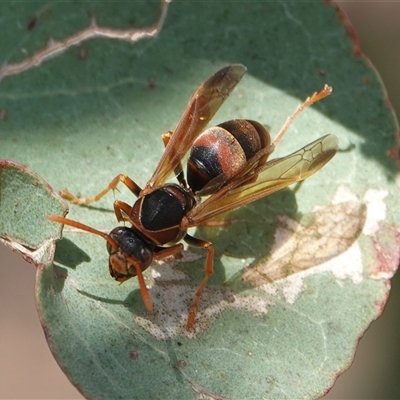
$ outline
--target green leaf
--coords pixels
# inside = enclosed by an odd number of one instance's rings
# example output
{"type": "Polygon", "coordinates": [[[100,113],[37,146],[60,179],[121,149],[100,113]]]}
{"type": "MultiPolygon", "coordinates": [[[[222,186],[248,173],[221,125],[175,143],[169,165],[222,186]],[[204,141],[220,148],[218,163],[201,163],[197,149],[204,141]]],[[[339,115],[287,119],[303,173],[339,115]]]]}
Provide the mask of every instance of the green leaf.
{"type": "Polygon", "coordinates": [[[51,264],[53,260],[55,247],[55,240],[61,239],[61,227],[57,227],[45,218],[48,213],[66,215],[68,208],[66,204],[40,176],[22,165],[9,160],[0,160],[0,237],[3,243],[21,255],[28,261],[38,266],[51,264]]]}
{"type": "MultiPolygon", "coordinates": [[[[356,53],[333,4],[272,2],[182,2],[171,3],[160,37],[131,43],[108,40],[89,41],[35,68],[1,80],[0,158],[11,159],[36,171],[57,190],[68,188],[72,193],[90,196],[100,191],[119,173],[126,173],[142,187],[151,175],[164,148],[159,135],[175,126],[192,93],[208,77],[226,64],[243,63],[249,71],[212,121],[216,124],[232,118],[254,119],[269,127],[273,137],[303,99],[327,83],[335,88],[332,95],[306,111],[294,123],[276,150],[276,156],[285,156],[329,132],[339,137],[340,151],[324,169],[292,190],[285,190],[240,209],[192,232],[196,237],[212,241],[216,249],[215,272],[202,296],[195,333],[186,332],[184,325],[194,293],[203,275],[204,251],[187,249],[181,259],[164,261],[145,272],[155,310],[152,315],[145,310],[135,279],[119,286],[108,274],[108,258],[104,239],[67,227],[58,243],[53,265],[38,270],[37,307],[51,350],[73,384],[88,398],[196,398],[199,394],[232,398],[315,398],[326,392],[339,374],[351,364],[357,342],[370,323],[380,314],[388,296],[389,280],[397,268],[399,253],[399,203],[395,164],[386,155],[395,145],[396,118],[387,106],[379,77],[366,59],[356,53]]],[[[5,3],[0,6],[4,36],[0,46],[1,62],[16,63],[43,47],[50,36],[60,41],[89,25],[88,14],[96,16],[98,25],[124,29],[152,25],[160,12],[157,2],[131,2],[122,4],[83,2],[55,3],[5,3]],[[36,26],[27,31],[32,16],[37,15],[36,26]]],[[[26,223],[21,235],[15,236],[15,202],[30,204],[40,190],[32,186],[32,174],[7,168],[1,176],[1,235],[30,248],[56,238],[60,227],[45,220],[46,214],[64,214],[64,207],[52,194],[45,194],[46,201],[32,202],[34,209],[18,212],[26,223]],[[3,209],[3,195],[6,191],[8,207],[3,209]]],[[[108,232],[116,226],[111,193],[89,207],[70,206],[70,218],[108,232]]],[[[131,204],[135,198],[122,186],[115,197],[131,204]]]]}

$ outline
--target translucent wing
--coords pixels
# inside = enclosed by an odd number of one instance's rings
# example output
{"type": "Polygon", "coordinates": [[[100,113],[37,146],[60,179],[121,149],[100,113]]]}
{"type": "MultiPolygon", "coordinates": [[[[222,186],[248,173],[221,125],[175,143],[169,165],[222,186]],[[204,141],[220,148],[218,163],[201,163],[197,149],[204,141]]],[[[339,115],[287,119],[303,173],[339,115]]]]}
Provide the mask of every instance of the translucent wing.
{"type": "MultiPolygon", "coordinates": [[[[190,226],[195,226],[203,223],[207,220],[218,215],[247,204],[273,193],[291,184],[305,179],[321,169],[336,153],[338,146],[338,140],[336,136],[332,135],[326,135],[309,144],[288,156],[272,160],[261,166],[252,169],[247,166],[236,176],[219,190],[197,206],[189,213],[188,217],[190,226]]],[[[256,156],[248,162],[254,164],[256,156]]]]}
{"type": "Polygon", "coordinates": [[[169,141],[165,150],[153,175],[146,185],[145,191],[151,191],[152,188],[160,186],[168,179],[170,174],[178,167],[182,159],[188,151],[196,138],[205,128],[208,123],[237,84],[246,72],[246,68],[240,64],[234,64],[220,70],[203,83],[194,94],[190,100],[187,107],[169,141]]]}

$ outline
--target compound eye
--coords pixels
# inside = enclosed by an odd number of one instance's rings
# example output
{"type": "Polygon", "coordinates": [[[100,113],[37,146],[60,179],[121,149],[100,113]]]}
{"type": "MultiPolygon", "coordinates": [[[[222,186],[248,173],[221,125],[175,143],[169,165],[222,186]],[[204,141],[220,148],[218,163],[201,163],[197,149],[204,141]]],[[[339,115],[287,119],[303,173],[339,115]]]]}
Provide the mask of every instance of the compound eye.
{"type": "Polygon", "coordinates": [[[106,246],[107,248],[107,250],[110,255],[114,254],[117,250],[118,249],[114,249],[113,245],[112,247],[111,244],[107,242],[106,246]]]}
{"type": "Polygon", "coordinates": [[[119,251],[121,234],[123,234],[124,230],[128,228],[122,227],[115,227],[109,234],[109,236],[115,241],[118,246],[117,250],[116,248],[114,248],[107,240],[106,246],[108,253],[111,255],[119,251]]]}

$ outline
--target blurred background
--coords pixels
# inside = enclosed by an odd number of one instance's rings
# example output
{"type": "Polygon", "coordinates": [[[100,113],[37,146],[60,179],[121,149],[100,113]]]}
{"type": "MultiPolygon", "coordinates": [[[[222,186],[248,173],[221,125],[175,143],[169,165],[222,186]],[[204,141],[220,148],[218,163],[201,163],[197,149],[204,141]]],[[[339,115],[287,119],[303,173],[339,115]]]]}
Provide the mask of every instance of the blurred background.
{"type": "MultiPolygon", "coordinates": [[[[82,397],[66,378],[53,358],[48,348],[37,316],[34,299],[35,269],[0,243],[0,399],[82,399],[82,397]]],[[[373,323],[361,340],[352,366],[338,380],[326,399],[387,399],[400,398],[400,277],[398,273],[392,281],[392,291],[383,315],[373,323]]],[[[380,74],[397,115],[400,116],[400,1],[386,2],[345,1],[338,2],[347,14],[357,32],[362,50],[370,59],[380,74]]]]}

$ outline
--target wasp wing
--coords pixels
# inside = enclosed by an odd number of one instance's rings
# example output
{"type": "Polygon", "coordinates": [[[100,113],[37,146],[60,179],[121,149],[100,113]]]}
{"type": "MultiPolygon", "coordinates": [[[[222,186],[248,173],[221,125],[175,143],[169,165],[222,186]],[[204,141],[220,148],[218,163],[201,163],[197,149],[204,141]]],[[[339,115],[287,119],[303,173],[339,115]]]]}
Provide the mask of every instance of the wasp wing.
{"type": "Polygon", "coordinates": [[[203,131],[208,123],[237,84],[246,72],[246,68],[240,64],[233,64],[218,71],[201,85],[191,98],[186,109],[170,139],[156,169],[146,186],[148,190],[161,185],[167,180],[172,172],[176,170],[182,159],[186,154],[192,145],[197,136],[203,131]]]}
{"type": "MultiPolygon", "coordinates": [[[[219,190],[197,206],[191,210],[188,216],[190,226],[197,226],[218,215],[250,203],[275,192],[291,184],[301,181],[315,173],[325,165],[336,153],[338,146],[338,138],[334,135],[326,135],[309,144],[288,156],[272,160],[259,167],[252,169],[245,165],[244,172],[237,175],[219,190]]],[[[252,163],[252,159],[248,161],[252,163]]]]}

